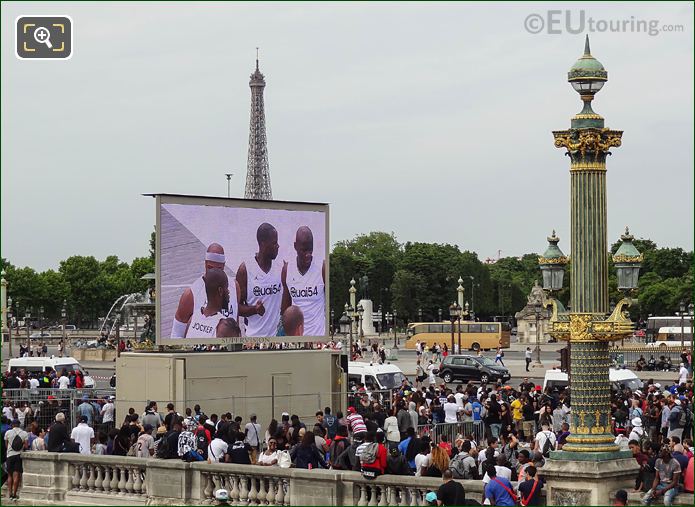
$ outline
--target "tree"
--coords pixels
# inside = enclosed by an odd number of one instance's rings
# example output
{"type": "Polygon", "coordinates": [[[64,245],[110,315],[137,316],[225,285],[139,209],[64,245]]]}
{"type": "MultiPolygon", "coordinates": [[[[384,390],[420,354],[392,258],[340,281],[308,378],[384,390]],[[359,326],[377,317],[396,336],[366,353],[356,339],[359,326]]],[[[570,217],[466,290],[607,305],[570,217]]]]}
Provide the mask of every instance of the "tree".
{"type": "Polygon", "coordinates": [[[401,269],[394,274],[393,282],[390,289],[393,299],[394,306],[397,311],[399,316],[407,321],[413,320],[417,314],[417,310],[421,305],[421,298],[426,291],[427,284],[424,277],[407,270],[401,269]]]}
{"type": "Polygon", "coordinates": [[[104,299],[104,281],[100,271],[100,263],[92,256],[72,256],[60,263],[59,271],[70,288],[70,296],[71,308],[74,312],[76,323],[80,325],[85,322],[96,322],[100,310],[105,306],[104,299]]]}

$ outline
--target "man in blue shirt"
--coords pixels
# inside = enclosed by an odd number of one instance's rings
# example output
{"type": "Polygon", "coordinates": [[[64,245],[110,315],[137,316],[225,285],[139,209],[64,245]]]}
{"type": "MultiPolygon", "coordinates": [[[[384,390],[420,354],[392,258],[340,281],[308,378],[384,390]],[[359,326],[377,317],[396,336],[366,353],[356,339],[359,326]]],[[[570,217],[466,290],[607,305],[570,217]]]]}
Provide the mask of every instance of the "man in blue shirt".
{"type": "Polygon", "coordinates": [[[88,395],[84,395],[82,399],[83,401],[78,407],[77,411],[79,416],[83,416],[87,418],[87,423],[89,426],[93,426],[94,418],[94,409],[90,403],[89,404],[89,399],[88,395]]]}
{"type": "Polygon", "coordinates": [[[484,494],[485,498],[489,499],[491,505],[500,506],[507,506],[512,507],[516,505],[516,497],[511,484],[505,477],[497,477],[495,466],[491,464],[486,466],[485,470],[491,481],[485,486],[484,494]]]}
{"type": "Polygon", "coordinates": [[[473,398],[473,400],[471,404],[472,408],[473,418],[474,422],[479,422],[482,420],[481,417],[482,406],[478,400],[477,398],[473,398]]]}
{"type": "Polygon", "coordinates": [[[414,459],[419,451],[419,447],[415,449],[410,458],[407,453],[408,447],[410,443],[415,437],[415,433],[414,428],[410,427],[406,430],[406,438],[398,444],[398,449],[402,455],[407,456],[409,467],[414,471],[416,467],[414,459]]]}

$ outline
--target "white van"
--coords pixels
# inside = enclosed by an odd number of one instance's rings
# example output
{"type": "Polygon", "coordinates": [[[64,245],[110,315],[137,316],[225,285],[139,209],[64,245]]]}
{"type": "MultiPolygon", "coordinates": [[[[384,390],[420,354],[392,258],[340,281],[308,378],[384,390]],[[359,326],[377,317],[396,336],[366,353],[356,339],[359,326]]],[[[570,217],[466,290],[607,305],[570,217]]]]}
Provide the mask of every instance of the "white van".
{"type": "MultiPolygon", "coordinates": [[[[622,385],[629,388],[634,392],[642,387],[643,383],[635,373],[628,369],[615,369],[611,368],[609,371],[609,378],[613,390],[619,390],[622,385]]],[[[561,388],[567,387],[569,383],[567,373],[556,369],[546,371],[543,386],[544,392],[548,385],[551,389],[556,387],[561,388]]]]}
{"type": "Polygon", "coordinates": [[[14,358],[9,360],[8,368],[12,373],[23,369],[28,372],[39,373],[55,370],[59,375],[64,368],[67,372],[80,370],[84,375],[84,388],[95,388],[95,381],[89,376],[87,371],[82,367],[76,359],[71,357],[57,357],[51,356],[49,357],[30,357],[14,358]]]}
{"type": "Polygon", "coordinates": [[[362,383],[370,390],[390,390],[401,386],[403,381],[406,377],[398,366],[389,363],[385,364],[376,364],[361,362],[348,362],[348,386],[350,391],[360,383],[362,383]]]}

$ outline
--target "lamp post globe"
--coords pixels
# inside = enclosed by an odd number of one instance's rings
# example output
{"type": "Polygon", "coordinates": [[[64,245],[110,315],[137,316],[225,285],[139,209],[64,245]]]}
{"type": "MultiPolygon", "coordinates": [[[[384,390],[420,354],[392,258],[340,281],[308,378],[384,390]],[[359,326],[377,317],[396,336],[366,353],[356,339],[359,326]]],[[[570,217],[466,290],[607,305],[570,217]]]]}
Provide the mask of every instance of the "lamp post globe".
{"type": "Polygon", "coordinates": [[[618,290],[630,291],[638,287],[639,272],[643,258],[642,254],[637,250],[633,243],[634,236],[631,235],[627,226],[625,232],[621,237],[622,243],[614,255],[613,260],[616,269],[618,281],[618,290]]]}
{"type": "Polygon", "coordinates": [[[565,267],[568,263],[568,259],[562,252],[558,246],[560,238],[556,236],[555,230],[553,230],[552,235],[546,238],[549,244],[543,255],[539,257],[538,262],[542,273],[543,285],[543,289],[549,291],[558,291],[562,289],[564,277],[565,267]]]}

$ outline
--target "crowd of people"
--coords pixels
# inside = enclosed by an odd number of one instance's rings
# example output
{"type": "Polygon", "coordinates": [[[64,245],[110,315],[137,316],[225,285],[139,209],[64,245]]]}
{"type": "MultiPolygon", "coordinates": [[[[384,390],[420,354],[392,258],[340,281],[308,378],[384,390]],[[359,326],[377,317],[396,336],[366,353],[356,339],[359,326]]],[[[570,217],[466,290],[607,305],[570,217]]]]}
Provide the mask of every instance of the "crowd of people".
{"type": "MultiPolygon", "coordinates": [[[[570,434],[571,390],[543,389],[525,377],[518,387],[500,384],[461,384],[452,389],[444,385],[415,386],[406,379],[388,400],[360,383],[351,395],[347,410],[334,412],[328,406],[308,422],[286,412],[262,426],[254,414],[244,417],[227,413],[207,415],[198,404],[179,413],[171,402],[162,413],[155,402],[149,402],[141,414],[131,407],[118,426],[112,397],[80,400],[71,419],[78,422],[72,429],[66,422],[66,406],[51,398],[36,412],[27,404],[17,407],[5,400],[2,413],[3,448],[11,495],[15,495],[21,478],[21,451],[74,452],[250,465],[358,471],[369,479],[385,474],[442,477],[443,481],[434,501],[456,506],[466,494],[453,479],[481,480],[484,485],[484,500],[494,505],[541,505],[543,486],[542,469],[551,452],[561,450],[570,434]]],[[[692,379],[663,386],[649,379],[639,391],[626,388],[613,393],[612,406],[614,441],[623,450],[631,450],[640,468],[634,490],[642,492],[645,505],[660,497],[669,505],[680,490],[693,490],[692,379]]]]}

